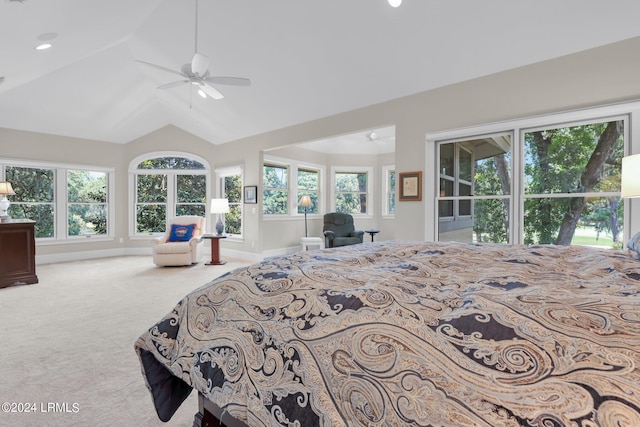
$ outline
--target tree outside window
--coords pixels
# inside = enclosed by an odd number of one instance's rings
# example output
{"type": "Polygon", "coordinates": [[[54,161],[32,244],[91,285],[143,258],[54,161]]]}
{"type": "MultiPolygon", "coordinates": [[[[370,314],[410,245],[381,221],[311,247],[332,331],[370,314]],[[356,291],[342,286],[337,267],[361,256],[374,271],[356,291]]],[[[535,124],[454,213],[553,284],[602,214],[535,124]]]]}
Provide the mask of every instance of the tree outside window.
{"type": "Polygon", "coordinates": [[[55,238],[55,201],[54,197],[55,179],[54,169],[46,168],[7,166],[5,170],[5,179],[11,183],[16,195],[12,197],[12,201],[8,213],[14,218],[23,218],[35,221],[35,238],[55,238]]]}
{"type": "MultiPolygon", "coordinates": [[[[319,212],[319,171],[315,170],[298,169],[298,178],[297,182],[298,202],[303,195],[308,195],[312,202],[312,206],[307,208],[307,213],[318,214],[319,212]]],[[[305,207],[299,205],[297,211],[300,215],[305,213],[305,207]]]]}
{"type": "Polygon", "coordinates": [[[68,236],[107,235],[107,173],[101,172],[95,172],[84,170],[67,170],[67,204],[68,236]]]}
{"type": "Polygon", "coordinates": [[[142,160],[136,165],[135,178],[136,209],[135,214],[135,233],[144,234],[163,233],[166,229],[166,222],[169,217],[189,215],[206,216],[207,182],[207,173],[205,165],[195,159],[179,156],[161,156],[142,160]]]}
{"type": "Polygon", "coordinates": [[[223,183],[223,196],[228,199],[230,211],[225,214],[225,232],[230,235],[238,236],[242,236],[242,191],[243,187],[241,174],[234,174],[222,177],[223,183]]]}
{"type": "Polygon", "coordinates": [[[288,168],[285,166],[281,166],[270,164],[265,164],[263,168],[263,213],[269,215],[284,215],[288,214],[288,200],[289,196],[288,175],[288,168]]]}
{"type": "Polygon", "coordinates": [[[514,238],[525,244],[547,244],[619,247],[623,216],[623,208],[620,198],[621,161],[624,151],[624,119],[571,124],[566,126],[529,129],[520,132],[522,160],[513,164],[510,135],[487,136],[455,142],[442,143],[439,147],[440,190],[437,197],[439,240],[453,240],[507,243],[517,220],[511,211],[512,203],[521,211],[523,219],[518,228],[522,233],[514,238]],[[513,170],[519,171],[517,179],[513,179],[513,170]]]}
{"type": "Polygon", "coordinates": [[[335,193],[336,211],[353,214],[367,214],[368,180],[368,176],[367,172],[335,172],[335,193]]]}

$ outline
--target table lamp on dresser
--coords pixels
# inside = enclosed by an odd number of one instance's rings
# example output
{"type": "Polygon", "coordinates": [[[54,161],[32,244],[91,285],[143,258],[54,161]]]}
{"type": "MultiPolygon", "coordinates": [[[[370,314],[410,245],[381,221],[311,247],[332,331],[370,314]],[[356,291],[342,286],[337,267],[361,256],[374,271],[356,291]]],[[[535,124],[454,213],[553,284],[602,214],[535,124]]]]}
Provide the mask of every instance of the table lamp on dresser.
{"type": "Polygon", "coordinates": [[[11,218],[10,217],[7,212],[11,202],[7,199],[7,195],[15,195],[15,193],[10,182],[4,181],[0,181],[0,222],[9,222],[11,218]]]}

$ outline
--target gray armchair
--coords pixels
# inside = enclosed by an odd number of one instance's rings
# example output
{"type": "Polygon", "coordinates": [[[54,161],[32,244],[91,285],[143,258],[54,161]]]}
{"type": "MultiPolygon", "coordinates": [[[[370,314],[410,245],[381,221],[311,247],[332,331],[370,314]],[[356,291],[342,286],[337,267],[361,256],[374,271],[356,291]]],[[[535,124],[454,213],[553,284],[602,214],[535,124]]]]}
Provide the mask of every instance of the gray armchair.
{"type": "Polygon", "coordinates": [[[350,214],[333,212],[324,215],[324,221],[323,232],[325,239],[325,248],[344,246],[361,243],[363,243],[363,239],[364,231],[355,229],[353,218],[350,214]]]}

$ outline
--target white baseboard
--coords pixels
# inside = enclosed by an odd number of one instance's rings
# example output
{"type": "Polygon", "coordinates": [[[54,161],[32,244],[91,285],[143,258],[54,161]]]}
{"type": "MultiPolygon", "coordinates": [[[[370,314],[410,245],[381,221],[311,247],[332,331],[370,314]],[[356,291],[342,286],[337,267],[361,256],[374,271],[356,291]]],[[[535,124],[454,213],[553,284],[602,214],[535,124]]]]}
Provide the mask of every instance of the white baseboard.
{"type": "MultiPolygon", "coordinates": [[[[36,255],[35,259],[36,265],[39,265],[99,258],[122,256],[152,256],[151,248],[139,247],[141,248],[120,248],[116,249],[61,253],[57,254],[41,255],[36,255]]],[[[247,260],[254,262],[260,262],[265,258],[265,254],[252,253],[228,249],[221,249],[221,257],[224,258],[225,256],[247,260]]],[[[211,254],[210,248],[203,250],[203,259],[210,258],[211,254]]],[[[273,256],[276,254],[270,254],[267,256],[273,256]]]]}

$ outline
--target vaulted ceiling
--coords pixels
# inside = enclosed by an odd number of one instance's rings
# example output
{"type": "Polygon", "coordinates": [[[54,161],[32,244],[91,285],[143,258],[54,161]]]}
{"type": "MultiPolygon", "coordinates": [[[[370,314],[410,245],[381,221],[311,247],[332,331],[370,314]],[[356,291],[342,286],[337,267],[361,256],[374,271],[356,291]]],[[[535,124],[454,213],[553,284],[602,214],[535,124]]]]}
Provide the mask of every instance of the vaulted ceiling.
{"type": "Polygon", "coordinates": [[[194,56],[195,0],[0,0],[0,80],[0,127],[122,143],[127,142],[170,124],[218,144],[559,56],[640,35],[640,3],[636,0],[481,0],[405,0],[399,8],[392,8],[383,0],[199,0],[198,50],[209,57],[212,74],[248,77],[253,81],[251,87],[217,86],[225,96],[222,100],[201,99],[188,84],[166,89],[156,87],[175,80],[177,76],[140,64],[136,59],[178,70],[194,56]],[[53,48],[39,52],[33,48],[44,39],[53,43],[53,48]]]}

